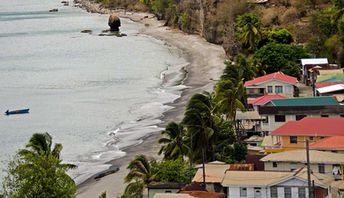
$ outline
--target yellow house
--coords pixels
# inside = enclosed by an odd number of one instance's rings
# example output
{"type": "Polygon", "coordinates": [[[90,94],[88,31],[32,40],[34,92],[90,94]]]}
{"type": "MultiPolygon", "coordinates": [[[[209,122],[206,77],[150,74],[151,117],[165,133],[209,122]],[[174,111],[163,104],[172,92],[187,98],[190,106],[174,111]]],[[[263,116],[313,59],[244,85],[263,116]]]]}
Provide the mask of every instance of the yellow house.
{"type": "Polygon", "coordinates": [[[273,131],[271,135],[274,141],[273,146],[268,147],[264,148],[267,153],[281,152],[282,151],[296,149],[304,149],[306,140],[308,139],[310,143],[316,142],[325,137],[340,136],[344,136],[344,117],[307,117],[297,121],[290,121],[273,131]]]}

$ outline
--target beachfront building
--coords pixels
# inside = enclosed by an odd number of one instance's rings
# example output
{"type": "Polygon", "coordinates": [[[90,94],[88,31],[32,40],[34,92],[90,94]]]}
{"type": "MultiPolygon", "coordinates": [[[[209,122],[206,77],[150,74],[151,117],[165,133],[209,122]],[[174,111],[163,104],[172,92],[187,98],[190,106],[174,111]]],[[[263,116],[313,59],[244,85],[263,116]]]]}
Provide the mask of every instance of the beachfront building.
{"type": "Polygon", "coordinates": [[[270,101],[263,106],[259,106],[258,112],[260,116],[265,118],[261,126],[262,131],[270,132],[274,130],[283,125],[289,121],[296,121],[306,117],[339,117],[344,114],[344,106],[341,106],[335,98],[330,96],[324,97],[316,97],[294,98],[278,99],[274,99],[270,101]]]}
{"type": "MultiPolygon", "coordinates": [[[[304,198],[308,197],[307,176],[307,169],[302,168],[294,172],[283,172],[261,171],[227,171],[223,180],[222,184],[227,190],[227,198],[238,198],[240,197],[253,198],[304,198]]],[[[325,198],[328,194],[328,186],[333,180],[333,178],[328,176],[329,175],[312,173],[310,178],[314,181],[315,191],[318,198],[325,198]]]]}
{"type": "MultiPolygon", "coordinates": [[[[306,157],[306,149],[298,149],[296,150],[292,150],[270,154],[262,158],[261,161],[264,162],[264,171],[293,171],[298,169],[304,167],[307,162],[306,157]]],[[[310,160],[310,168],[314,173],[318,173],[334,175],[340,180],[343,172],[344,164],[344,154],[343,154],[313,150],[309,150],[310,160]]]]}
{"type": "Polygon", "coordinates": [[[292,97],[294,96],[295,88],[298,82],[299,81],[295,78],[284,74],[284,73],[280,72],[277,72],[262,76],[249,81],[246,81],[244,85],[245,86],[248,97],[249,98],[255,98],[260,97],[264,95],[271,94],[276,94],[283,95],[288,97],[292,97]]]}
{"type": "Polygon", "coordinates": [[[296,149],[304,149],[307,138],[311,143],[316,142],[326,137],[337,136],[344,136],[344,118],[340,117],[324,118],[326,117],[306,117],[301,120],[297,121],[290,121],[275,130],[271,132],[272,142],[275,145],[270,145],[264,150],[268,153],[280,152],[282,151],[296,149]]]}

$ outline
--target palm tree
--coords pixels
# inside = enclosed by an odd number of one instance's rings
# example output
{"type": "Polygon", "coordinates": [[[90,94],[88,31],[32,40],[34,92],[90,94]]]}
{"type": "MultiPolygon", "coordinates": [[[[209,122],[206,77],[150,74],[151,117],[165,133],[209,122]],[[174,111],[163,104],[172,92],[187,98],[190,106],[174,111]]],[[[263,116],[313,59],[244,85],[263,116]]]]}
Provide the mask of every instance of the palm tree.
{"type": "Polygon", "coordinates": [[[62,149],[62,144],[56,144],[52,150],[52,137],[47,133],[36,133],[31,138],[26,146],[26,149],[21,149],[14,160],[8,165],[8,174],[4,180],[4,188],[5,196],[12,197],[71,197],[75,196],[76,187],[74,180],[65,172],[77,166],[71,164],[63,164],[60,158],[60,153],[62,149]]]}
{"type": "Polygon", "coordinates": [[[251,13],[247,13],[240,16],[236,18],[236,24],[237,34],[240,41],[243,45],[248,47],[251,50],[255,50],[257,44],[261,38],[261,34],[260,27],[261,23],[260,20],[255,14],[251,13]]]}
{"type": "Polygon", "coordinates": [[[161,147],[161,148],[159,152],[159,155],[163,153],[164,153],[164,159],[175,160],[182,156],[186,155],[189,149],[185,142],[185,134],[184,127],[174,122],[172,122],[167,125],[165,130],[161,133],[166,136],[158,140],[160,144],[166,144],[161,147]]]}
{"type": "Polygon", "coordinates": [[[128,184],[125,189],[124,194],[120,197],[123,198],[142,198],[143,196],[144,185],[141,181],[137,181],[137,180],[128,184]]]}
{"type": "MultiPolygon", "coordinates": [[[[59,160],[59,162],[63,162],[60,159],[60,154],[63,148],[62,144],[57,143],[55,144],[53,150],[52,147],[52,138],[50,134],[48,133],[36,133],[34,134],[33,134],[29,141],[29,142],[26,146],[27,149],[23,149],[19,150],[18,155],[22,157],[27,159],[31,158],[35,156],[43,156],[47,158],[51,156],[59,160]]],[[[77,167],[76,165],[70,164],[63,164],[59,163],[58,166],[63,167],[67,169],[73,169],[77,167]]]]}
{"type": "Polygon", "coordinates": [[[245,111],[245,107],[243,102],[245,94],[245,91],[242,80],[236,86],[229,80],[221,80],[216,86],[214,94],[214,102],[216,103],[215,110],[216,111],[218,112],[226,115],[226,119],[230,121],[235,121],[236,117],[236,113],[237,109],[240,109],[241,111],[245,111]]]}
{"type": "Polygon", "coordinates": [[[142,182],[145,186],[151,183],[152,182],[156,181],[156,173],[153,172],[151,165],[151,163],[146,156],[141,154],[142,155],[137,155],[134,160],[130,162],[127,168],[129,171],[128,175],[125,178],[125,182],[128,183],[132,182],[133,181],[138,181],[142,182]]]}
{"type": "Polygon", "coordinates": [[[190,160],[195,160],[199,162],[202,161],[203,153],[204,153],[206,161],[208,160],[207,153],[211,154],[213,160],[215,155],[214,150],[214,135],[213,116],[212,112],[213,106],[210,94],[206,93],[204,94],[197,94],[193,95],[188,103],[184,116],[183,123],[187,130],[187,135],[190,142],[190,160]]]}

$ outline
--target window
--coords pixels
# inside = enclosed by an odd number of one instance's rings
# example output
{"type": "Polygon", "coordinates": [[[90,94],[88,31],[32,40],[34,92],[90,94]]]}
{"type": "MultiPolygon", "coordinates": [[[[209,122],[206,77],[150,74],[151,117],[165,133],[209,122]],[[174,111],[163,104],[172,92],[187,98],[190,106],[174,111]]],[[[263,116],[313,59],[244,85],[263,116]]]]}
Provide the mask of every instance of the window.
{"type": "Polygon", "coordinates": [[[275,86],[275,92],[276,94],[281,93],[283,93],[283,86],[275,86]]]}
{"type": "Polygon", "coordinates": [[[299,187],[298,190],[298,197],[301,198],[306,198],[306,189],[303,187],[299,187]]]}
{"type": "Polygon", "coordinates": [[[340,117],[344,117],[344,114],[341,114],[340,117]]]}
{"type": "Polygon", "coordinates": [[[240,197],[247,197],[247,188],[240,188],[240,197]]]}
{"type": "Polygon", "coordinates": [[[297,136],[290,136],[290,144],[297,144],[297,136]]]}
{"type": "Polygon", "coordinates": [[[296,119],[297,121],[302,119],[308,116],[304,115],[296,115],[296,119]]]}
{"type": "Polygon", "coordinates": [[[325,165],[323,164],[318,164],[318,172],[321,173],[325,173],[325,165]]]}
{"type": "Polygon", "coordinates": [[[321,117],[329,117],[329,115],[321,115],[321,117]]]}
{"type": "Polygon", "coordinates": [[[285,122],[286,120],[285,115],[275,115],[275,122],[285,122]]]}
{"type": "Polygon", "coordinates": [[[309,140],[312,141],[314,140],[314,137],[309,137],[309,140]]]}
{"type": "Polygon", "coordinates": [[[273,87],[272,86],[268,86],[267,89],[267,93],[273,93],[273,87]]]}
{"type": "Polygon", "coordinates": [[[172,193],[172,191],[170,190],[166,190],[165,193],[172,193]]]}
{"type": "Polygon", "coordinates": [[[287,198],[292,198],[292,196],[291,187],[284,187],[284,197],[287,198]]]}
{"type": "Polygon", "coordinates": [[[268,116],[264,118],[266,119],[263,120],[263,123],[268,123],[269,121],[269,117],[268,116]]]}
{"type": "Polygon", "coordinates": [[[278,165],[277,164],[277,162],[273,162],[273,166],[275,169],[278,165]]]}
{"type": "Polygon", "coordinates": [[[271,198],[278,198],[278,192],[277,187],[271,187],[270,190],[271,198]]]}
{"type": "Polygon", "coordinates": [[[293,171],[297,169],[297,164],[295,163],[290,163],[290,171],[293,171]]]}
{"type": "Polygon", "coordinates": [[[254,187],[254,197],[257,198],[261,198],[262,194],[261,193],[261,188],[259,187],[254,187]]]}

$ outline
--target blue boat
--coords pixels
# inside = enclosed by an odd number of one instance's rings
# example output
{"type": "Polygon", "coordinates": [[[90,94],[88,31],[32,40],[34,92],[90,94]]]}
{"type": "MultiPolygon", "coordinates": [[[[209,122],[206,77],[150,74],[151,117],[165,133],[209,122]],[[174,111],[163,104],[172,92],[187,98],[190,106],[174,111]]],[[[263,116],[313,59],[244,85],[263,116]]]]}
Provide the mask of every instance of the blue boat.
{"type": "Polygon", "coordinates": [[[29,113],[29,109],[22,109],[18,110],[15,110],[11,111],[7,110],[5,113],[6,115],[19,114],[24,114],[29,113]]]}

